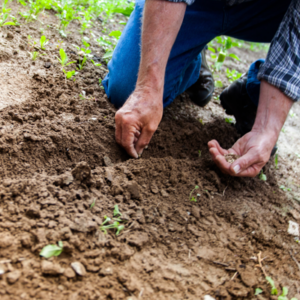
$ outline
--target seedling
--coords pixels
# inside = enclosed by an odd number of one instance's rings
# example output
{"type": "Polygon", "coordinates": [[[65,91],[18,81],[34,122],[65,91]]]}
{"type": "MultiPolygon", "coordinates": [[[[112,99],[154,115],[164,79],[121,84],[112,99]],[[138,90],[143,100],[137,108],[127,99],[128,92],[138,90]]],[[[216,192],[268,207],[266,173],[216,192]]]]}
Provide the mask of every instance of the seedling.
{"type": "Polygon", "coordinates": [[[115,205],[114,207],[113,216],[116,217],[121,217],[122,215],[119,210],[118,205],[115,205]]]}
{"type": "Polygon", "coordinates": [[[66,77],[66,79],[71,79],[75,74],[76,76],[76,74],[75,70],[69,71],[65,71],[63,68],[62,70],[64,73],[66,77]]]}
{"type": "Polygon", "coordinates": [[[225,120],[225,122],[230,124],[234,124],[234,120],[235,119],[226,117],[225,120]]]}
{"type": "Polygon", "coordinates": [[[96,198],[95,198],[90,206],[91,211],[92,210],[96,203],[96,198]]]}
{"type": "Polygon", "coordinates": [[[288,188],[283,185],[282,184],[279,188],[286,192],[289,191],[291,191],[291,188],[288,188]]]}
{"type": "Polygon", "coordinates": [[[60,48],[59,52],[60,54],[60,58],[57,57],[57,58],[60,63],[62,67],[63,68],[71,64],[75,63],[75,61],[69,62],[68,61],[68,57],[63,48],[60,48]]]}
{"type": "Polygon", "coordinates": [[[263,293],[263,290],[259,288],[256,288],[255,292],[255,296],[259,295],[259,294],[263,293]]]}
{"type": "Polygon", "coordinates": [[[201,157],[202,153],[202,151],[200,150],[198,150],[198,154],[199,158],[201,157]]]}
{"type": "Polygon", "coordinates": [[[49,258],[54,256],[58,256],[62,253],[63,249],[63,243],[64,242],[60,241],[58,242],[58,246],[56,245],[48,245],[44,247],[40,253],[40,256],[42,256],[46,258],[49,258]]]}
{"type": "Polygon", "coordinates": [[[50,39],[48,39],[44,36],[42,36],[40,40],[40,46],[42,50],[45,50],[45,46],[48,44],[49,40],[50,39]]]}
{"type": "Polygon", "coordinates": [[[266,279],[271,286],[271,295],[277,295],[278,293],[278,291],[272,278],[268,276],[267,278],[266,276],[266,279]]]}
{"type": "Polygon", "coordinates": [[[78,68],[76,69],[81,70],[83,69],[85,64],[86,64],[87,57],[85,55],[81,62],[79,62],[78,67],[78,68]]]}
{"type": "MultiPolygon", "coordinates": [[[[193,192],[198,189],[199,189],[199,186],[196,185],[194,189],[191,191],[189,196],[189,200],[193,202],[197,202],[197,197],[196,198],[192,196],[193,192]]],[[[199,196],[201,195],[199,194],[196,195],[199,196]]]]}
{"type": "Polygon", "coordinates": [[[117,229],[116,234],[117,235],[119,235],[122,230],[124,229],[124,225],[119,225],[121,224],[117,221],[116,221],[112,224],[103,226],[105,225],[101,224],[103,225],[99,228],[105,233],[103,234],[107,234],[107,230],[110,229],[117,229]]]}
{"type": "Polygon", "coordinates": [[[40,54],[40,53],[36,51],[34,52],[28,52],[30,55],[32,60],[34,61],[39,57],[45,54],[40,54]]]}
{"type": "Polygon", "coordinates": [[[263,173],[263,171],[262,169],[259,175],[259,179],[263,181],[266,181],[267,180],[267,176],[263,173]]]}
{"type": "Polygon", "coordinates": [[[16,17],[15,19],[12,15],[8,14],[11,10],[11,9],[6,8],[6,6],[9,1],[10,0],[5,0],[3,4],[2,3],[2,8],[0,12],[0,27],[7,26],[12,26],[17,25],[16,22],[16,17]],[[7,21],[10,17],[13,21],[7,21]]]}
{"type": "Polygon", "coordinates": [[[97,63],[95,63],[94,60],[91,60],[91,61],[95,66],[99,67],[103,64],[97,63]]]}
{"type": "Polygon", "coordinates": [[[278,154],[276,154],[274,160],[275,164],[275,168],[278,169],[278,154]]]}

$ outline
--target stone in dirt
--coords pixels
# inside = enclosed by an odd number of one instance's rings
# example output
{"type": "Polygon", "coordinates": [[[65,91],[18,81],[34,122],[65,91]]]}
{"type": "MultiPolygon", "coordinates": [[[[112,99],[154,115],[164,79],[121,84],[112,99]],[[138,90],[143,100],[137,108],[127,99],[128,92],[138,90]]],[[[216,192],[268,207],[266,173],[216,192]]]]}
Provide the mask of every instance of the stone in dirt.
{"type": "Polygon", "coordinates": [[[104,165],[108,167],[113,166],[113,164],[111,160],[108,156],[104,156],[103,159],[104,165]]]}
{"type": "Polygon", "coordinates": [[[88,181],[91,177],[91,170],[89,166],[86,162],[81,162],[76,165],[76,166],[71,172],[74,178],[79,181],[88,181]]]}
{"type": "Polygon", "coordinates": [[[64,269],[60,267],[60,265],[59,264],[55,264],[51,262],[44,260],[43,260],[41,265],[42,273],[48,275],[59,275],[64,273],[64,269]]]}
{"type": "Polygon", "coordinates": [[[16,271],[13,271],[9,273],[8,274],[6,278],[8,283],[11,284],[15,284],[13,283],[17,282],[21,275],[21,272],[18,270],[14,270],[16,271]]]}
{"type": "Polygon", "coordinates": [[[63,274],[64,276],[70,279],[75,277],[76,275],[73,269],[69,267],[67,268],[66,268],[63,274]]]}
{"type": "Polygon", "coordinates": [[[6,270],[3,264],[0,264],[0,276],[4,274],[6,271],[6,270]]]}
{"type": "Polygon", "coordinates": [[[291,235],[295,236],[299,236],[299,224],[295,222],[291,221],[289,221],[288,233],[291,235]]]}
{"type": "Polygon", "coordinates": [[[132,233],[127,239],[128,243],[132,246],[136,246],[136,247],[140,248],[146,244],[149,240],[148,234],[144,232],[134,232],[136,233],[132,233]]]}
{"type": "Polygon", "coordinates": [[[254,270],[249,267],[243,268],[240,267],[236,269],[238,270],[238,271],[244,284],[249,287],[252,287],[256,285],[257,283],[257,277],[254,271],[254,270]]]}
{"type": "Polygon", "coordinates": [[[215,300],[215,298],[213,298],[213,297],[209,295],[205,295],[204,298],[204,300],[215,300]]]}
{"type": "Polygon", "coordinates": [[[84,266],[79,262],[75,262],[71,263],[71,266],[76,273],[81,276],[85,276],[86,274],[86,270],[84,266]]]}
{"type": "Polygon", "coordinates": [[[137,182],[135,181],[130,181],[129,183],[128,181],[127,187],[127,191],[131,194],[131,198],[136,199],[140,199],[140,195],[139,186],[137,182]]]}
{"type": "Polygon", "coordinates": [[[0,248],[6,248],[12,245],[14,240],[14,237],[8,232],[4,232],[0,233],[0,248]]]}

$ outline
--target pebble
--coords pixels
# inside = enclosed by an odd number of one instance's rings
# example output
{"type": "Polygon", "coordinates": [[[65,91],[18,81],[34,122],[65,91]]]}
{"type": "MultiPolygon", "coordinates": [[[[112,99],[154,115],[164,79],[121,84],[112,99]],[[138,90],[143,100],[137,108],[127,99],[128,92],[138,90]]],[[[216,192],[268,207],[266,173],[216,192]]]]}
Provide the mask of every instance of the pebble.
{"type": "Polygon", "coordinates": [[[8,232],[4,232],[0,233],[0,248],[6,248],[12,245],[14,240],[14,237],[8,232]]]}
{"type": "Polygon", "coordinates": [[[17,282],[21,275],[21,272],[18,270],[14,270],[16,271],[13,271],[9,273],[8,274],[6,278],[8,283],[11,284],[15,284],[13,283],[17,282]]]}
{"type": "Polygon", "coordinates": [[[44,260],[41,265],[42,272],[43,274],[54,275],[58,275],[64,273],[64,269],[60,267],[60,265],[44,260]]]}
{"type": "Polygon", "coordinates": [[[213,297],[209,295],[205,295],[204,298],[204,300],[215,300],[215,298],[213,298],[213,297]]]}
{"type": "Polygon", "coordinates": [[[113,166],[113,164],[111,160],[108,156],[104,156],[103,159],[103,163],[104,161],[105,166],[110,167],[108,166],[113,166]]]}
{"type": "Polygon", "coordinates": [[[81,276],[85,276],[86,275],[86,271],[84,266],[79,262],[73,262],[71,265],[71,266],[76,273],[81,276]]]}
{"type": "Polygon", "coordinates": [[[295,236],[299,236],[299,224],[295,222],[291,221],[289,221],[288,233],[291,235],[295,236]]]}
{"type": "Polygon", "coordinates": [[[70,279],[75,277],[76,275],[73,269],[69,267],[67,268],[66,268],[63,275],[66,277],[70,279]]]}
{"type": "Polygon", "coordinates": [[[5,268],[3,264],[0,264],[0,276],[4,274],[5,272],[5,268]]]}

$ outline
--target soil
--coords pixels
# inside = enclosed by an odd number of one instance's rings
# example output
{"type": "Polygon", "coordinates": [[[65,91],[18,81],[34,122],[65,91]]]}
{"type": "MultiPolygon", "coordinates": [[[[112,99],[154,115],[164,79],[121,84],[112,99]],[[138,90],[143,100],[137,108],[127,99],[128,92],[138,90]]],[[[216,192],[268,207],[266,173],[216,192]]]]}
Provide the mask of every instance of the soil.
{"type": "MultiPolygon", "coordinates": [[[[105,63],[100,69],[90,63],[77,75],[75,81],[66,80],[56,59],[58,52],[57,41],[62,39],[53,28],[47,28],[44,34],[51,38],[45,54],[33,63],[28,55],[27,35],[38,41],[40,36],[38,22],[0,30],[0,67],[2,92],[0,98],[0,293],[2,300],[15,299],[202,299],[206,294],[216,299],[274,299],[256,259],[261,251],[265,272],[274,279],[279,290],[284,286],[289,288],[289,297],[300,299],[300,270],[297,264],[300,259],[299,244],[287,232],[289,221],[300,222],[300,205],[279,187],[281,178],[285,178],[288,164],[282,157],[278,171],[272,160],[263,170],[268,179],[265,183],[257,178],[233,178],[221,173],[210,158],[206,142],[216,138],[224,148],[229,148],[239,136],[233,126],[225,122],[220,104],[216,100],[203,109],[195,107],[183,93],[165,112],[163,119],[148,148],[138,160],[130,159],[114,140],[114,115],[116,110],[109,102],[97,81],[105,76],[105,63]],[[117,237],[113,229],[106,234],[100,228],[105,216],[112,218],[117,203],[125,227],[117,237]],[[48,244],[56,244],[62,240],[64,248],[60,256],[46,259],[39,256],[41,249],[48,244]],[[189,195],[195,186],[199,186],[196,202],[190,202],[189,195]],[[260,296],[253,296],[257,287],[264,291],[260,296]],[[78,96],[85,90],[87,96],[83,99],[78,96]]],[[[70,37],[63,44],[71,60],[78,60],[72,44],[80,44],[81,37],[77,32],[77,24],[72,24],[70,37]]],[[[43,16],[44,27],[55,22],[54,12],[43,16]]],[[[95,57],[101,56],[102,50],[91,41],[95,57]]],[[[244,52],[245,58],[254,60],[256,53],[244,52]]]]}
{"type": "Polygon", "coordinates": [[[231,163],[230,164],[237,160],[239,157],[238,155],[229,153],[230,154],[225,154],[224,156],[227,162],[231,163]]]}

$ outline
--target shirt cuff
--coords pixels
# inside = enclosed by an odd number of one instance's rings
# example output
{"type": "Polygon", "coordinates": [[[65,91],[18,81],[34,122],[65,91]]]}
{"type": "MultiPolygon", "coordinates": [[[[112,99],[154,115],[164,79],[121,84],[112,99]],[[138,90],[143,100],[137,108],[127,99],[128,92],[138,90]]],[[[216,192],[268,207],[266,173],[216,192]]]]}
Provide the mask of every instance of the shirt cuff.
{"type": "Polygon", "coordinates": [[[286,69],[280,66],[276,66],[270,63],[266,62],[261,65],[257,77],[260,80],[264,80],[277,88],[288,97],[294,101],[299,101],[300,97],[300,79],[297,75],[297,70],[291,69],[286,69]]]}
{"type": "Polygon", "coordinates": [[[178,3],[182,2],[188,4],[186,5],[190,5],[194,3],[196,1],[194,0],[166,0],[170,2],[178,3]]]}

